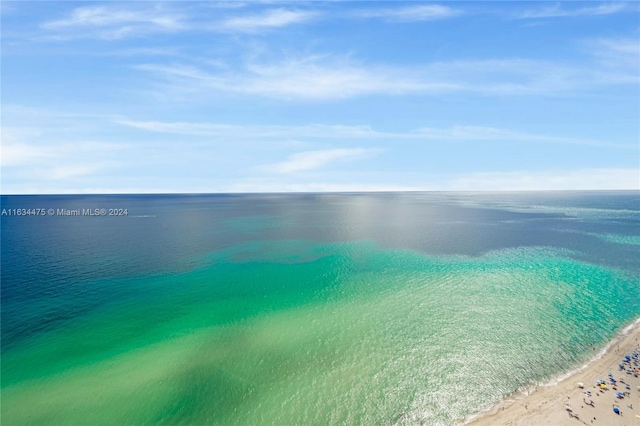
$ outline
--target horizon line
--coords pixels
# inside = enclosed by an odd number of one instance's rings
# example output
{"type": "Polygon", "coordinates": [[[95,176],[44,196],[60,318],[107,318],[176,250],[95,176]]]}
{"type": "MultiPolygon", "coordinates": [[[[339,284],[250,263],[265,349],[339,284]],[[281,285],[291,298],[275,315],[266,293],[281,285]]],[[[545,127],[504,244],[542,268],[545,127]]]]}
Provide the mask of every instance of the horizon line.
{"type": "Polygon", "coordinates": [[[334,195],[365,194],[401,194],[410,193],[414,194],[425,193],[507,193],[562,192],[640,192],[640,188],[631,189],[627,188],[625,189],[530,189],[514,190],[510,189],[500,190],[392,190],[388,191],[378,190],[346,191],[286,191],[280,192],[276,191],[254,192],[129,192],[77,193],[19,193],[5,194],[0,192],[0,196],[85,196],[108,195],[116,196],[129,195],[234,195],[323,195],[321,194],[334,195]]]}

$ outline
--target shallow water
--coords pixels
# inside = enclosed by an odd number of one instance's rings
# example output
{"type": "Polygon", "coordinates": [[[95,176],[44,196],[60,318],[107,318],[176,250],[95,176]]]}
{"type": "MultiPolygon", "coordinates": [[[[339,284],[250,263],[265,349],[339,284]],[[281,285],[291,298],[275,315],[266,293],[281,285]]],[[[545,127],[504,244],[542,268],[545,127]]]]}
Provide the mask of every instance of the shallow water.
{"type": "Polygon", "coordinates": [[[637,192],[482,194],[461,193],[202,196],[2,196],[2,208],[41,206],[45,208],[128,208],[128,217],[2,217],[2,424],[450,424],[499,400],[514,391],[551,378],[592,357],[622,327],[640,316],[640,198],[637,192]]]}

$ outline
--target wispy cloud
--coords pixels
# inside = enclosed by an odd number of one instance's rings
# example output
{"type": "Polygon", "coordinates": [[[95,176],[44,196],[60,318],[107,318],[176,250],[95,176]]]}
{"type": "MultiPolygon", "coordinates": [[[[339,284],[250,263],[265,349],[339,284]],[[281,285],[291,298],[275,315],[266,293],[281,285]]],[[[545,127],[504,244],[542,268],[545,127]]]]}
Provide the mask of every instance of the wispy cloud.
{"type": "Polygon", "coordinates": [[[182,55],[179,48],[175,47],[141,47],[137,48],[125,48],[116,50],[95,52],[93,53],[97,56],[112,56],[133,57],[156,56],[173,56],[177,57],[182,55]]]}
{"type": "Polygon", "coordinates": [[[614,67],[628,70],[637,77],[640,73],[640,41],[636,38],[602,38],[594,40],[590,40],[587,44],[587,51],[597,57],[603,65],[609,68],[614,67]]]}
{"type": "Polygon", "coordinates": [[[47,179],[62,180],[84,176],[93,175],[100,171],[109,168],[116,167],[121,163],[115,162],[94,162],[92,163],[56,165],[52,167],[44,169],[41,172],[42,178],[47,179]]]}
{"type": "MultiPolygon", "coordinates": [[[[105,158],[118,153],[129,146],[121,143],[93,141],[83,137],[81,143],[71,139],[67,131],[71,126],[65,126],[64,119],[63,122],[54,124],[40,122],[39,126],[34,124],[28,127],[20,127],[4,126],[1,131],[2,137],[2,143],[0,147],[0,164],[4,167],[17,167],[32,166],[45,167],[58,162],[90,162],[100,158],[105,158]]],[[[15,116],[15,109],[8,106],[6,115],[15,116]]],[[[82,128],[80,127],[72,128],[72,132],[82,128]]],[[[25,116],[36,116],[33,113],[25,116]]],[[[42,114],[43,121],[47,120],[42,114]]],[[[81,113],[75,117],[81,117],[81,113]]]]}
{"type": "Polygon", "coordinates": [[[72,12],[70,17],[61,20],[46,22],[43,27],[49,29],[55,29],[86,26],[93,27],[103,27],[137,23],[150,24],[166,28],[177,28],[181,26],[180,22],[175,17],[155,12],[149,13],[149,10],[135,10],[109,7],[82,7],[76,9],[72,12]]]}
{"type": "Polygon", "coordinates": [[[452,8],[447,6],[437,5],[420,5],[418,6],[396,8],[387,8],[369,9],[356,12],[356,17],[367,18],[377,18],[392,22],[415,22],[431,20],[436,20],[454,17],[462,14],[461,10],[452,8]]]}
{"type": "MultiPolygon", "coordinates": [[[[562,143],[608,146],[606,142],[577,138],[564,138],[509,130],[486,126],[423,127],[402,132],[384,132],[370,126],[353,126],[312,124],[303,126],[267,125],[250,126],[208,123],[138,121],[110,116],[96,116],[59,112],[33,111],[25,108],[8,107],[11,124],[39,123],[36,127],[3,128],[0,152],[3,171],[3,193],[158,192],[263,192],[451,190],[622,189],[638,189],[639,169],[609,167],[605,168],[467,172],[438,172],[412,168],[381,171],[381,152],[411,152],[425,141],[432,141],[440,146],[449,141],[562,143]],[[121,131],[108,130],[108,123],[113,123],[139,130],[144,134],[126,134],[135,144],[104,142],[87,142],[86,134],[98,138],[111,134],[122,135],[121,131]],[[150,186],[146,173],[141,175],[140,168],[159,175],[169,167],[188,172],[183,174],[176,172],[150,186]],[[284,139],[306,141],[311,148],[295,148],[281,143],[284,139]],[[75,137],[68,133],[69,127],[81,121],[90,121],[91,126],[72,129],[75,137]],[[241,140],[249,140],[248,145],[258,154],[250,154],[238,146],[241,140]],[[144,131],[178,136],[145,138],[144,131]],[[216,165],[217,174],[212,174],[212,164],[216,165]]],[[[637,142],[624,147],[637,150],[637,142]]]]}
{"type": "Polygon", "coordinates": [[[96,6],[84,6],[75,8],[62,18],[44,22],[39,27],[46,32],[37,38],[48,40],[66,40],[82,38],[97,38],[107,40],[116,40],[155,33],[186,32],[259,33],[266,30],[284,27],[309,21],[322,15],[319,11],[297,10],[281,8],[273,8],[254,14],[243,14],[232,10],[244,6],[244,4],[201,4],[178,7],[175,3],[168,6],[164,3],[142,2],[135,4],[111,4],[96,6]]]}
{"type": "Polygon", "coordinates": [[[8,142],[4,141],[0,149],[0,163],[4,169],[3,191],[10,193],[38,193],[44,189],[42,183],[46,182],[71,180],[79,177],[92,176],[101,173],[111,173],[124,163],[113,155],[124,147],[113,144],[89,143],[79,148],[79,144],[59,144],[39,145],[20,142],[8,142]],[[24,188],[34,181],[41,183],[32,191],[24,188]],[[17,187],[13,185],[16,181],[21,183],[17,187]]]}
{"type": "Polygon", "coordinates": [[[594,6],[571,9],[564,8],[558,3],[548,6],[541,7],[536,9],[529,9],[517,15],[517,17],[522,19],[543,18],[575,17],[582,16],[594,16],[614,14],[628,9],[628,5],[624,3],[607,3],[594,6]]]}
{"type": "Polygon", "coordinates": [[[272,9],[261,14],[248,16],[234,17],[230,18],[215,26],[214,28],[224,31],[252,33],[259,32],[268,29],[283,27],[294,24],[302,23],[310,20],[320,15],[316,12],[290,10],[284,9],[272,9]]]}
{"type": "Polygon", "coordinates": [[[589,168],[581,169],[534,171],[526,170],[503,172],[470,173],[446,176],[424,174],[420,175],[411,174],[410,180],[413,184],[406,184],[407,176],[402,173],[394,174],[396,181],[382,183],[366,181],[360,182],[356,179],[349,181],[335,182],[320,179],[316,176],[308,181],[293,180],[286,177],[245,179],[223,187],[223,192],[358,192],[381,191],[514,191],[539,190],[600,190],[623,189],[627,190],[640,189],[640,170],[620,168],[589,168]]]}
{"type": "Polygon", "coordinates": [[[302,152],[290,155],[285,161],[260,167],[261,170],[269,172],[284,174],[292,173],[320,168],[336,161],[354,160],[361,158],[366,155],[373,155],[380,150],[357,148],[351,149],[337,149],[319,150],[302,152]]]}
{"type": "Polygon", "coordinates": [[[417,137],[432,140],[498,141],[519,142],[530,142],[551,143],[568,144],[599,147],[630,149],[638,149],[635,143],[622,144],[596,140],[586,138],[568,137],[562,137],[540,134],[536,134],[509,130],[483,126],[456,126],[446,129],[425,127],[417,130],[411,134],[417,137]]]}
{"type": "Polygon", "coordinates": [[[640,169],[612,168],[596,168],[593,169],[534,171],[490,172],[469,174],[454,178],[443,184],[441,188],[448,190],[515,190],[599,190],[624,189],[640,189],[640,169]]]}
{"type": "Polygon", "coordinates": [[[2,188],[9,193],[37,193],[39,188],[46,192],[45,186],[54,181],[64,185],[75,180],[75,185],[80,181],[76,178],[110,174],[120,168],[125,161],[122,152],[130,153],[130,144],[106,139],[102,140],[104,129],[96,115],[88,114],[71,114],[58,111],[46,111],[11,105],[3,105],[3,120],[12,124],[2,127],[2,143],[0,147],[0,162],[3,172],[2,188]]]}
{"type": "Polygon", "coordinates": [[[158,5],[140,5],[125,7],[120,5],[110,6],[85,6],[74,9],[67,17],[43,23],[41,27],[54,35],[51,36],[63,39],[71,38],[92,37],[107,39],[117,39],[154,32],[168,32],[180,30],[185,27],[182,14],[166,10],[158,5]]]}
{"type": "Polygon", "coordinates": [[[198,135],[202,136],[240,139],[247,138],[257,138],[261,139],[276,138],[280,139],[287,138],[368,138],[385,137],[391,134],[375,131],[369,126],[354,126],[313,124],[304,126],[265,125],[261,126],[249,125],[235,125],[212,123],[172,122],[148,121],[140,121],[124,119],[116,119],[116,123],[139,129],[162,133],[189,135],[198,135]]]}
{"type": "Polygon", "coordinates": [[[635,68],[612,71],[596,63],[588,67],[547,61],[519,59],[497,59],[436,62],[428,64],[411,66],[391,66],[361,63],[352,59],[323,55],[313,55],[296,59],[268,62],[250,62],[238,69],[231,71],[177,64],[137,64],[137,69],[155,74],[166,83],[161,87],[164,97],[173,91],[177,94],[188,92],[204,94],[214,91],[219,91],[292,100],[297,99],[323,100],[340,99],[370,95],[386,95],[468,93],[499,95],[538,95],[545,94],[557,96],[604,86],[619,84],[637,84],[639,79],[635,68]]]}
{"type": "Polygon", "coordinates": [[[415,186],[396,184],[374,183],[337,183],[317,181],[304,183],[275,179],[262,179],[247,179],[230,184],[223,187],[222,192],[237,193],[285,193],[308,192],[380,192],[403,191],[412,191],[429,190],[424,186],[415,186]]]}
{"type": "Polygon", "coordinates": [[[137,66],[138,69],[155,73],[162,77],[173,80],[183,89],[191,83],[199,86],[203,89],[241,93],[289,99],[340,99],[361,95],[385,93],[396,94],[423,92],[442,92],[456,90],[455,84],[421,78],[419,70],[401,69],[379,66],[364,66],[343,61],[332,61],[319,56],[311,56],[296,60],[289,60],[278,63],[250,63],[243,69],[235,72],[217,73],[189,66],[144,64],[137,66]]]}
{"type": "Polygon", "coordinates": [[[18,166],[40,162],[44,160],[51,159],[56,157],[55,151],[48,147],[43,147],[20,143],[14,143],[8,142],[5,135],[3,135],[3,143],[0,147],[0,163],[3,167],[12,166],[18,166]]]}
{"type": "Polygon", "coordinates": [[[127,145],[122,144],[98,142],[70,143],[52,143],[44,144],[28,143],[7,138],[5,140],[3,131],[3,143],[0,149],[0,163],[3,167],[30,168],[53,178],[58,178],[77,175],[77,171],[69,174],[63,170],[95,170],[120,164],[117,160],[118,152],[127,149],[127,145]]]}
{"type": "MultiPolygon", "coordinates": [[[[330,192],[374,192],[397,191],[466,191],[512,191],[535,190],[600,190],[616,189],[639,190],[640,171],[636,169],[608,169],[600,168],[571,170],[494,172],[465,174],[451,177],[423,176],[419,183],[415,183],[415,176],[412,177],[414,184],[351,181],[334,182],[317,179],[307,181],[293,180],[291,176],[268,178],[247,178],[226,184],[203,186],[181,186],[179,182],[174,182],[174,186],[137,186],[115,179],[112,187],[106,187],[104,182],[92,182],[93,186],[76,186],[64,184],[60,180],[48,181],[15,183],[7,185],[3,183],[3,194],[59,194],[106,193],[202,193],[210,192],[225,193],[255,193],[330,192]]],[[[401,182],[405,177],[398,172],[397,179],[401,182]]]]}
{"type": "Polygon", "coordinates": [[[243,126],[224,124],[208,123],[143,121],[116,119],[116,123],[130,127],[160,133],[213,137],[222,140],[234,139],[238,140],[293,139],[307,139],[376,140],[455,141],[532,142],[566,144],[627,149],[637,149],[636,141],[625,144],[575,137],[562,137],[509,130],[486,126],[461,125],[445,128],[423,127],[402,132],[387,132],[377,130],[368,125],[350,126],[340,125],[312,124],[304,126],[243,126]]]}

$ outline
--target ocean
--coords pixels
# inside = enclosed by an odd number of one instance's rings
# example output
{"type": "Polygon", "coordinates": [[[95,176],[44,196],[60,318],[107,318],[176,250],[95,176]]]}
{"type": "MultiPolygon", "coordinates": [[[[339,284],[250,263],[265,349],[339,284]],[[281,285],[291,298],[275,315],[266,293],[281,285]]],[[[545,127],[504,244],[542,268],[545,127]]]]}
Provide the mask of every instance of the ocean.
{"type": "Polygon", "coordinates": [[[1,415],[3,425],[146,425],[150,424],[227,425],[339,425],[409,424],[452,425],[516,392],[548,381],[592,359],[619,331],[640,317],[640,194],[636,191],[600,191],[592,192],[171,195],[1,196],[1,415]]]}

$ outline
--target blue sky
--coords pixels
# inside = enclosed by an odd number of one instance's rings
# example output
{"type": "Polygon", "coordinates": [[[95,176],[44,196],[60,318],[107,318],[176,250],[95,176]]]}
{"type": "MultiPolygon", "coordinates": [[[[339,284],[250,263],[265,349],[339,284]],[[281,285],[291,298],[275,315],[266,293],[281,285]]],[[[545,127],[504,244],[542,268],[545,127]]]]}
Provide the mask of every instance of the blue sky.
{"type": "Polygon", "coordinates": [[[364,2],[332,1],[122,2],[2,1],[2,193],[245,192],[413,190],[627,189],[640,187],[640,10],[637,2],[364,2]]]}

